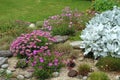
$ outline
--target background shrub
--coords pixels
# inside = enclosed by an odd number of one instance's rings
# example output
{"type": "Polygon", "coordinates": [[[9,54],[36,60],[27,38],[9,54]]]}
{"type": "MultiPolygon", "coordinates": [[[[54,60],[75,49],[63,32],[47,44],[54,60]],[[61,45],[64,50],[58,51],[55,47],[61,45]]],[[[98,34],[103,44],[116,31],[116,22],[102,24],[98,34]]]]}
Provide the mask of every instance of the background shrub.
{"type": "Polygon", "coordinates": [[[93,3],[92,8],[93,6],[93,9],[97,10],[95,11],[100,11],[100,12],[108,10],[110,10],[114,7],[112,6],[118,6],[118,2],[117,1],[119,0],[95,0],[93,3]]]}
{"type": "Polygon", "coordinates": [[[89,80],[110,80],[108,76],[103,72],[94,72],[91,74],[90,75],[88,79],[89,80]]]}
{"type": "Polygon", "coordinates": [[[99,59],[96,65],[100,70],[107,71],[120,71],[120,59],[118,58],[114,58],[109,56],[107,57],[106,57],[99,59]]]}

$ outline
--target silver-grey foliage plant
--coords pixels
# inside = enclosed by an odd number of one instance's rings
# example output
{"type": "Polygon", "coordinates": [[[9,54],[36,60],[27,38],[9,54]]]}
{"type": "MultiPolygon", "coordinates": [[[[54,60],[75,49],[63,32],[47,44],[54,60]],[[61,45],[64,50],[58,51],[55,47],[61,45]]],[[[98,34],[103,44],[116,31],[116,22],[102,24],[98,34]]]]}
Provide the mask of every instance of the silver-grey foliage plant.
{"type": "Polygon", "coordinates": [[[104,57],[110,55],[113,57],[117,57],[120,58],[120,8],[115,6],[114,6],[113,10],[109,10],[104,12],[100,14],[95,14],[97,15],[88,22],[90,23],[87,23],[86,27],[82,32],[81,37],[83,41],[82,42],[80,46],[80,48],[84,48],[85,50],[84,55],[86,55],[90,52],[93,52],[95,58],[99,57],[100,56],[104,57]]]}

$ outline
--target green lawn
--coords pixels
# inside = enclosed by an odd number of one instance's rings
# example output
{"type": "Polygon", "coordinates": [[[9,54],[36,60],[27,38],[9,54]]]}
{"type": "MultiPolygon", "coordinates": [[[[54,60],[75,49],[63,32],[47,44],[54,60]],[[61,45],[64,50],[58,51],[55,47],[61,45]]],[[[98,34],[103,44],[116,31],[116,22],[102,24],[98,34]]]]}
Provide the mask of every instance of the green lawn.
{"type": "Polygon", "coordinates": [[[34,22],[38,20],[43,20],[49,16],[61,13],[61,11],[64,7],[68,6],[73,9],[77,8],[78,10],[83,11],[84,11],[90,7],[91,3],[90,1],[84,0],[0,0],[0,24],[3,24],[9,21],[10,20],[14,21],[15,20],[20,20],[34,22]]]}

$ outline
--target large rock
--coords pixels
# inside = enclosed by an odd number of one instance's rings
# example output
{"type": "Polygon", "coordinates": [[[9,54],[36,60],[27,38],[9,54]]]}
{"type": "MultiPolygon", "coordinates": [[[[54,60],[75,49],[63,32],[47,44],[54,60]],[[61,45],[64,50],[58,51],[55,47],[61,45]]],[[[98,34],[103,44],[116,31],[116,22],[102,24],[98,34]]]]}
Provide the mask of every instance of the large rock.
{"type": "Polygon", "coordinates": [[[3,65],[3,64],[8,62],[8,58],[0,57],[0,66],[3,65]]]}
{"type": "Polygon", "coordinates": [[[8,50],[1,50],[0,53],[0,57],[11,57],[13,54],[8,50]]]}
{"type": "Polygon", "coordinates": [[[71,77],[76,77],[78,74],[79,73],[75,70],[71,70],[68,72],[68,76],[71,77]]]}
{"type": "Polygon", "coordinates": [[[74,41],[69,44],[74,48],[79,49],[80,49],[80,47],[81,41],[74,41]]]}
{"type": "Polygon", "coordinates": [[[67,36],[62,36],[58,35],[54,37],[56,39],[56,43],[64,42],[68,40],[69,37],[67,36]]]}

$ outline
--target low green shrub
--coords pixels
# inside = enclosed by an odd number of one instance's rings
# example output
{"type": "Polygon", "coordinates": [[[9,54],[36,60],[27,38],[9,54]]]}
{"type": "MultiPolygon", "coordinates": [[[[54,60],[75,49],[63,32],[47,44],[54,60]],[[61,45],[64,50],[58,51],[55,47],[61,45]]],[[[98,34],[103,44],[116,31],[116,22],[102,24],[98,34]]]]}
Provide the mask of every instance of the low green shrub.
{"type": "Polygon", "coordinates": [[[92,73],[91,73],[88,79],[89,80],[110,80],[108,76],[103,72],[94,72],[92,73]]]}
{"type": "Polygon", "coordinates": [[[116,58],[108,56],[109,57],[106,57],[99,59],[96,65],[100,70],[107,71],[120,71],[120,59],[118,58],[116,58]]]}
{"type": "Polygon", "coordinates": [[[90,71],[91,71],[91,67],[87,64],[80,64],[78,68],[78,71],[79,75],[86,76],[87,76],[90,71]]]}
{"type": "Polygon", "coordinates": [[[52,53],[49,51],[45,52],[47,53],[36,53],[39,55],[35,55],[37,56],[31,58],[31,62],[34,69],[34,74],[38,79],[39,80],[44,80],[49,78],[52,77],[52,73],[55,72],[59,72],[61,67],[63,66],[63,62],[62,64],[60,57],[62,56],[61,53],[57,52],[52,53]]]}
{"type": "Polygon", "coordinates": [[[95,11],[100,11],[100,12],[108,10],[110,10],[114,7],[112,6],[118,6],[118,2],[117,1],[119,0],[95,0],[93,3],[92,8],[93,6],[93,9],[97,10],[95,11]]]}

